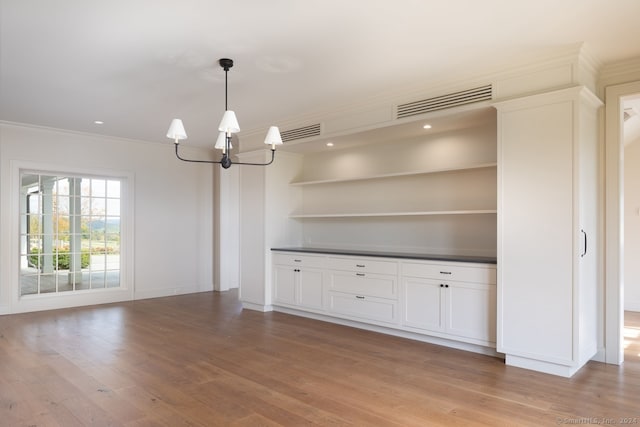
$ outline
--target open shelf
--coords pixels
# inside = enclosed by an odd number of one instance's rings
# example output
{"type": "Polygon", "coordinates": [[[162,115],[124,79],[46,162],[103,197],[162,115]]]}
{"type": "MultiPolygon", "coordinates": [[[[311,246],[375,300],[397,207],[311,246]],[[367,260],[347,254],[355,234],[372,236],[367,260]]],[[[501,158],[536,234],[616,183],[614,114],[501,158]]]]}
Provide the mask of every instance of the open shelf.
{"type": "Polygon", "coordinates": [[[433,174],[469,170],[487,168],[496,167],[498,163],[485,163],[481,164],[437,169],[431,169],[425,170],[404,172],[385,174],[367,176],[350,178],[344,178],[310,181],[303,181],[291,182],[290,185],[295,186],[301,186],[347,182],[370,180],[390,178],[416,175],[433,174]]]}
{"type": "Polygon", "coordinates": [[[463,126],[450,132],[403,140],[393,139],[393,150],[388,143],[305,154],[297,169],[290,174],[283,191],[290,197],[284,207],[294,243],[327,247],[341,247],[352,246],[434,252],[486,254],[495,256],[496,244],[497,200],[496,123],[492,116],[482,125],[470,127],[463,126]]]}
{"type": "Polygon", "coordinates": [[[414,216],[452,215],[466,215],[489,214],[496,214],[498,210],[451,210],[447,211],[431,211],[409,212],[389,212],[367,213],[343,213],[321,214],[294,214],[290,215],[290,218],[297,219],[303,219],[307,218],[311,219],[316,218],[341,218],[376,217],[391,217],[414,216]]]}

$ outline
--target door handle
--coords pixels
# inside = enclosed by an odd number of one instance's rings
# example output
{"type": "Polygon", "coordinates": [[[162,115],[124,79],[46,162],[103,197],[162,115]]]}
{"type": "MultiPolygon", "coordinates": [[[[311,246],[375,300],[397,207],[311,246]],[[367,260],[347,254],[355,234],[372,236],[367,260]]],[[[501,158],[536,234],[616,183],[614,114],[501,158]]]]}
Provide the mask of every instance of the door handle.
{"type": "Polygon", "coordinates": [[[583,234],[584,246],[584,250],[582,254],[581,253],[581,257],[583,257],[585,256],[587,252],[588,238],[587,233],[583,230],[585,229],[581,229],[581,233],[583,234]]]}

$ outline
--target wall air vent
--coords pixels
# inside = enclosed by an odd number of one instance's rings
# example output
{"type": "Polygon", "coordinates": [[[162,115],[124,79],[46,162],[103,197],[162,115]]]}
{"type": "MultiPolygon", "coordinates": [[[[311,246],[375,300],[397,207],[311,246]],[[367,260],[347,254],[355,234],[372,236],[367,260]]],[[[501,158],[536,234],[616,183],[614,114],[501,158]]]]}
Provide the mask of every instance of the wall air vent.
{"type": "Polygon", "coordinates": [[[321,133],[321,126],[319,123],[311,125],[293,129],[281,131],[281,135],[283,142],[287,142],[306,138],[310,137],[319,136],[321,133]]]}
{"type": "Polygon", "coordinates": [[[479,87],[426,99],[398,105],[397,110],[397,118],[399,119],[463,105],[469,104],[492,99],[492,85],[487,85],[479,87]]]}

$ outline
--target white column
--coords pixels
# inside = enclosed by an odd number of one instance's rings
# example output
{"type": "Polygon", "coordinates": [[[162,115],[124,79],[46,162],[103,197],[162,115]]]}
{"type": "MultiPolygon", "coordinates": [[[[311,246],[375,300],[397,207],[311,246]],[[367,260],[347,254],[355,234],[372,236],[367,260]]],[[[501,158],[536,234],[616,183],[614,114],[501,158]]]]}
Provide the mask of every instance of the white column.
{"type": "Polygon", "coordinates": [[[240,261],[240,253],[239,244],[240,236],[239,213],[239,174],[240,166],[233,166],[227,170],[220,168],[217,175],[218,180],[217,220],[217,259],[216,290],[223,291],[239,287],[240,261]]]}

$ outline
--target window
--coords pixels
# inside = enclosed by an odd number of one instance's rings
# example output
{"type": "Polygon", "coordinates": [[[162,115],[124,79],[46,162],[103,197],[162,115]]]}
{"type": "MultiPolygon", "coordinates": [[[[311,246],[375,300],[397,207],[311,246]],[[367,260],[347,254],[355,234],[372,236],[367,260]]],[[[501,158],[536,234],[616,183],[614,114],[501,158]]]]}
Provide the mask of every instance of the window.
{"type": "Polygon", "coordinates": [[[121,180],[112,178],[68,176],[59,176],[41,173],[20,172],[20,296],[56,293],[120,287],[121,223],[121,180]]]}

